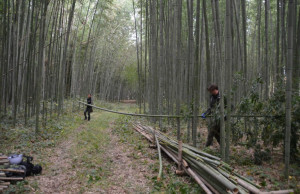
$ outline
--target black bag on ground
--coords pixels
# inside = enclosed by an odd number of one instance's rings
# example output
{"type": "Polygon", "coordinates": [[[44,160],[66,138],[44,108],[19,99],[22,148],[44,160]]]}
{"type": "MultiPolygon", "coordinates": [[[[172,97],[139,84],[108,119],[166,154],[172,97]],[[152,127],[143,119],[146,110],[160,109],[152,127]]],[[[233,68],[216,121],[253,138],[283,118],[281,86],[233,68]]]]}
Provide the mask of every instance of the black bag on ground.
{"type": "Polygon", "coordinates": [[[35,165],[31,163],[33,159],[33,157],[28,156],[24,156],[25,159],[26,157],[26,161],[24,162],[23,160],[20,165],[26,166],[25,167],[25,172],[26,176],[29,176],[39,174],[42,172],[42,167],[40,165],[36,165],[35,167],[35,165]]]}

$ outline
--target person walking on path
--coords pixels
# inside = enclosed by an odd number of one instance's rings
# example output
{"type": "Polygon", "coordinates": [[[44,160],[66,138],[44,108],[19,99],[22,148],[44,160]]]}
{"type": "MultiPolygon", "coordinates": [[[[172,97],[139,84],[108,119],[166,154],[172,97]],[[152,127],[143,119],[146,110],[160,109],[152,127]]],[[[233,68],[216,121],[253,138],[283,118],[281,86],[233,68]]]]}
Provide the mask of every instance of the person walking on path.
{"type": "MultiPolygon", "coordinates": [[[[214,136],[220,145],[220,116],[219,111],[220,99],[221,97],[218,88],[218,86],[214,84],[213,84],[207,88],[207,89],[211,95],[210,98],[210,105],[206,112],[201,115],[202,118],[205,119],[207,115],[212,115],[212,119],[209,124],[209,132],[206,143],[206,147],[210,146],[213,142],[213,140],[214,136]]],[[[226,104],[226,101],[224,97],[224,104],[226,104]]]]}
{"type": "MultiPolygon", "coordinates": [[[[85,120],[89,119],[87,120],[90,121],[90,114],[93,110],[92,111],[92,106],[87,105],[85,111],[84,112],[85,120]],[[86,114],[86,113],[88,113],[88,118],[86,114]]],[[[91,94],[88,94],[87,103],[88,104],[92,105],[92,101],[91,94]]]]}

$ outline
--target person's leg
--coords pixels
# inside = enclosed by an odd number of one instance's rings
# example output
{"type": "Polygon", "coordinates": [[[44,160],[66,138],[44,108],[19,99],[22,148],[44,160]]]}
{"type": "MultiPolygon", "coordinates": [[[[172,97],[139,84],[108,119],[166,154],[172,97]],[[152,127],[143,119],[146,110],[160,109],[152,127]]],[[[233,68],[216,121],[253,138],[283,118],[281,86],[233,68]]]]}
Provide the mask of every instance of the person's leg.
{"type": "Polygon", "coordinates": [[[213,138],[215,135],[214,129],[212,126],[209,131],[209,133],[207,138],[206,147],[210,146],[210,144],[211,146],[213,142],[213,138]]]}
{"type": "Polygon", "coordinates": [[[217,140],[220,146],[221,144],[221,132],[219,127],[218,129],[216,129],[215,133],[215,137],[217,140]]]}
{"type": "Polygon", "coordinates": [[[216,125],[214,131],[215,129],[215,137],[219,144],[220,146],[220,125],[216,125]]]}
{"type": "Polygon", "coordinates": [[[91,108],[88,108],[88,121],[90,121],[90,116],[91,108]]]}
{"type": "Polygon", "coordinates": [[[85,120],[87,120],[86,111],[87,113],[87,107],[84,112],[85,120]]]}

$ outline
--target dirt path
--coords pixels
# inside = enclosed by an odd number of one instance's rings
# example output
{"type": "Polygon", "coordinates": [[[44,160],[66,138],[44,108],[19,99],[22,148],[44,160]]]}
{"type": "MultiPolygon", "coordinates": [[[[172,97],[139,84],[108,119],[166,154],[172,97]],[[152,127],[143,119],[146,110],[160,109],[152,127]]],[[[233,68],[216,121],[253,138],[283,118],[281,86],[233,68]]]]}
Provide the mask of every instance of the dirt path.
{"type": "Polygon", "coordinates": [[[48,159],[49,165],[44,170],[42,175],[38,177],[38,184],[40,193],[68,193],[77,192],[80,187],[80,183],[76,179],[76,172],[72,165],[72,157],[69,153],[74,145],[74,135],[83,129],[83,124],[74,131],[73,135],[67,136],[69,138],[59,144],[53,149],[49,149],[48,156],[47,161],[48,159]]]}
{"type": "Polygon", "coordinates": [[[145,157],[143,157],[141,153],[137,153],[137,157],[134,156],[135,151],[132,147],[127,144],[121,143],[119,137],[111,134],[110,137],[111,141],[110,142],[109,149],[106,154],[106,157],[110,158],[113,164],[111,170],[112,174],[108,177],[108,181],[113,184],[111,186],[104,190],[104,193],[120,194],[123,193],[149,193],[152,187],[150,181],[147,177],[148,176],[153,173],[149,168],[149,164],[155,162],[145,157]]]}
{"type": "MultiPolygon", "coordinates": [[[[153,170],[149,169],[149,163],[154,163],[150,159],[141,156],[142,154],[138,152],[138,158],[134,157],[134,153],[136,153],[133,146],[125,142],[121,142],[118,135],[112,133],[114,118],[110,121],[105,121],[109,127],[103,128],[97,126],[103,125],[103,121],[99,121],[96,119],[105,116],[105,113],[98,113],[93,115],[94,117],[94,121],[83,123],[78,128],[67,134],[67,138],[63,140],[54,147],[50,148],[43,154],[47,164],[44,168],[42,175],[30,178],[31,181],[37,181],[38,189],[32,193],[110,193],[114,194],[125,193],[149,193],[152,186],[149,177],[153,170]],[[95,131],[102,134],[107,139],[97,141],[97,145],[102,150],[96,153],[98,158],[102,158],[104,159],[102,164],[96,164],[95,169],[102,168],[107,168],[108,174],[102,176],[100,172],[101,179],[94,182],[89,182],[88,175],[84,176],[82,175],[92,169],[82,165],[82,161],[78,161],[74,158],[86,158],[93,157],[94,152],[90,154],[86,152],[82,152],[86,155],[79,155],[73,156],[75,149],[77,153],[78,146],[84,142],[83,132],[84,134],[95,133],[95,131]]],[[[87,142],[86,147],[93,145],[93,142],[87,142]]],[[[85,165],[90,165],[89,161],[85,161],[85,165]]]]}

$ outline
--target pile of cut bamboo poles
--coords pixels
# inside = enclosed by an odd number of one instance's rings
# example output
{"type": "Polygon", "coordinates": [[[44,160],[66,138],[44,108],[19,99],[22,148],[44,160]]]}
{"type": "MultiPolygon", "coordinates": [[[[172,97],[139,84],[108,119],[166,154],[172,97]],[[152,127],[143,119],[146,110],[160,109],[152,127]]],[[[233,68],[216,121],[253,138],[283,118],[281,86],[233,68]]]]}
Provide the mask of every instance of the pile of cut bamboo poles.
{"type": "MultiPolygon", "coordinates": [[[[293,190],[288,190],[268,192],[263,192],[260,190],[261,186],[257,185],[252,181],[236,173],[234,169],[230,166],[217,157],[204,152],[194,147],[184,144],[180,141],[175,140],[156,130],[149,126],[144,126],[139,123],[134,124],[134,129],[140,133],[151,142],[156,144],[159,150],[161,149],[164,153],[168,155],[174,162],[178,164],[179,169],[178,174],[183,170],[195,180],[202,188],[206,193],[214,193],[218,194],[233,193],[253,193],[257,194],[266,193],[271,193],[284,194],[293,193],[293,190]]],[[[160,166],[162,165],[160,159],[160,166]]],[[[159,178],[161,175],[159,173],[159,178]]]]}
{"type": "Polygon", "coordinates": [[[5,173],[12,173],[24,175],[25,173],[25,171],[23,170],[13,169],[7,168],[9,165],[9,161],[7,156],[0,154],[0,193],[4,192],[8,188],[11,183],[12,182],[21,181],[25,179],[22,177],[14,177],[16,176],[11,177],[7,177],[5,173]]]}

